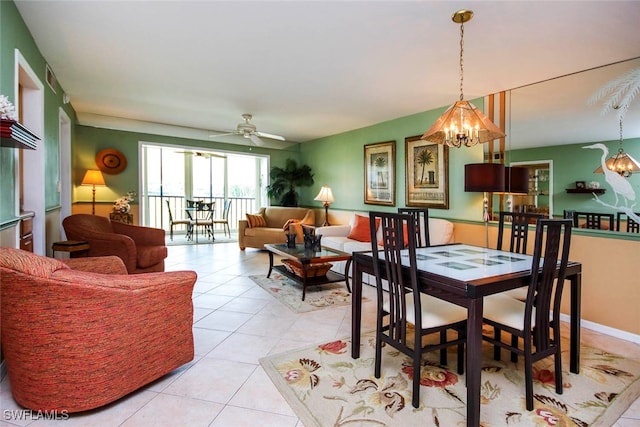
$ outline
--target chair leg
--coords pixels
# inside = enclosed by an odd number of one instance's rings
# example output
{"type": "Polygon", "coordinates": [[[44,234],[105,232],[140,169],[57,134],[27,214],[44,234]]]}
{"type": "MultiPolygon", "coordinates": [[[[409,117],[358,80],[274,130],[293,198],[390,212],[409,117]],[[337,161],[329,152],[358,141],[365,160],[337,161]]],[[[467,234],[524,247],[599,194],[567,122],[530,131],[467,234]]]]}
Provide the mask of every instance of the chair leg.
{"type": "Polygon", "coordinates": [[[419,406],[420,378],[421,380],[421,352],[417,349],[415,349],[413,357],[413,381],[412,402],[412,406],[417,409],[419,406]]]}
{"type": "MultiPolygon", "coordinates": [[[[498,345],[494,345],[494,360],[498,360],[497,361],[501,360],[501,347],[498,345]]],[[[501,340],[501,330],[494,326],[494,338],[497,342],[501,340]]]]}
{"type": "Polygon", "coordinates": [[[380,318],[381,314],[378,314],[379,319],[377,321],[376,335],[375,352],[375,361],[374,374],[376,378],[380,378],[381,374],[382,340],[382,322],[380,318]]]}
{"type": "MultiPolygon", "coordinates": [[[[512,335],[511,338],[511,346],[517,348],[518,344],[518,338],[516,335],[512,335]]],[[[518,354],[514,352],[511,352],[511,362],[516,363],[517,363],[518,358],[518,354]]]]}
{"type": "Polygon", "coordinates": [[[555,368],[555,376],[556,394],[563,394],[562,374],[562,370],[561,355],[560,348],[558,345],[556,348],[556,353],[554,354],[555,368]]]}
{"type": "MultiPolygon", "coordinates": [[[[447,348],[445,347],[440,350],[440,364],[444,366],[447,365],[447,348]]],[[[440,330],[440,342],[441,344],[447,341],[447,332],[446,330],[442,330],[441,332],[440,330]]]]}
{"type": "Polygon", "coordinates": [[[529,411],[533,410],[533,382],[532,363],[531,348],[528,352],[525,348],[525,361],[524,365],[525,373],[525,379],[526,401],[526,409],[529,411]]]}
{"type": "Polygon", "coordinates": [[[173,224],[171,224],[170,227],[170,240],[173,241],[173,224]]]}
{"type": "MultiPolygon", "coordinates": [[[[460,342],[457,347],[457,371],[460,375],[464,374],[464,342],[460,342]]],[[[464,335],[462,331],[458,331],[457,333],[457,337],[460,338],[464,335]]]]}

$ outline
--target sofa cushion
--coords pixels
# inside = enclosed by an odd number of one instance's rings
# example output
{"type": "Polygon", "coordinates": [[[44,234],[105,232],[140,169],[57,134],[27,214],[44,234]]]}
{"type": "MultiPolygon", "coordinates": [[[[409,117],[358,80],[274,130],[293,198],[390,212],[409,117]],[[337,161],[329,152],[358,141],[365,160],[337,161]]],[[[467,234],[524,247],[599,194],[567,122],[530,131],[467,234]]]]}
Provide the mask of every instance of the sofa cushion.
{"type": "Polygon", "coordinates": [[[268,227],[278,228],[282,228],[287,221],[291,219],[296,219],[303,220],[311,225],[315,223],[315,213],[312,209],[296,207],[288,207],[274,206],[272,207],[261,208],[259,212],[264,216],[268,227]]]}
{"type": "MultiPolygon", "coordinates": [[[[361,215],[355,215],[353,224],[350,232],[347,237],[353,240],[364,242],[371,242],[370,227],[370,222],[369,217],[359,216],[361,215]]],[[[378,229],[380,221],[378,217],[376,220],[376,230],[378,229]]]]}
{"type": "Polygon", "coordinates": [[[247,213],[246,212],[246,217],[250,228],[262,227],[266,227],[267,225],[265,218],[261,214],[255,215],[247,213]]]}
{"type": "Polygon", "coordinates": [[[436,218],[429,218],[429,227],[430,245],[439,245],[443,244],[454,243],[454,224],[448,220],[436,218]]]}
{"type": "Polygon", "coordinates": [[[40,256],[33,253],[14,248],[1,247],[0,250],[0,267],[30,275],[44,278],[49,277],[57,270],[66,269],[70,269],[67,265],[57,259],[40,256]]]}

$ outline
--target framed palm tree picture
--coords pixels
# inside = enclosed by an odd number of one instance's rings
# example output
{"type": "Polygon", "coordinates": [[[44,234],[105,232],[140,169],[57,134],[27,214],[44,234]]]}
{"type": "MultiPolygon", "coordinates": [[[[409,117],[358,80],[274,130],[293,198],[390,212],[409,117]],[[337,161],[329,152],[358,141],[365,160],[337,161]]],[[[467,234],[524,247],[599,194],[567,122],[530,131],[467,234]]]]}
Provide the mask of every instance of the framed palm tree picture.
{"type": "Polygon", "coordinates": [[[395,140],[371,144],[364,145],[365,192],[364,203],[382,205],[395,206],[395,187],[396,183],[395,172],[395,140]]]}
{"type": "Polygon", "coordinates": [[[448,147],[444,145],[421,140],[419,135],[405,138],[405,149],[406,167],[405,171],[406,181],[406,206],[449,209],[448,165],[448,147]]]}

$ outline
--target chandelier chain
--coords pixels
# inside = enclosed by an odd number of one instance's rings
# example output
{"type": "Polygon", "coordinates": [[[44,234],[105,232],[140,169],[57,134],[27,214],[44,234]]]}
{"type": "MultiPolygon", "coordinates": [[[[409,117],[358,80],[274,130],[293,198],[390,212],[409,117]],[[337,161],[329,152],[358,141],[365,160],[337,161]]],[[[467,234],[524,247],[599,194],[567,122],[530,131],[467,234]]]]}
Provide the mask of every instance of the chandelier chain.
{"type": "Polygon", "coordinates": [[[464,22],[462,22],[460,26],[460,101],[464,101],[463,88],[463,71],[464,63],[463,59],[464,45],[464,22]]]}

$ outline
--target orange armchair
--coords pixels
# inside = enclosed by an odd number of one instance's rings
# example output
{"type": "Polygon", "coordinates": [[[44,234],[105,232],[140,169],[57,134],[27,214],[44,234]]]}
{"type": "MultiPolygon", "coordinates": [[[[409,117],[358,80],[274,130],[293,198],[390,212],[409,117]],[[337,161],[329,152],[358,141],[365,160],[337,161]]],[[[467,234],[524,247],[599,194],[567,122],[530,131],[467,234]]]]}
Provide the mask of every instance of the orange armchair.
{"type": "Polygon", "coordinates": [[[105,217],[85,214],[75,214],[63,219],[63,225],[67,238],[71,240],[89,241],[90,248],[88,256],[99,256],[116,255],[122,259],[129,274],[153,272],[164,272],[164,260],[167,256],[167,249],[165,243],[165,231],[161,229],[131,225],[112,221],[105,217]]]}
{"type": "Polygon", "coordinates": [[[197,277],[195,272],[189,271],[127,275],[122,261],[118,257],[79,258],[63,262],[13,248],[0,248],[1,302],[1,341],[12,395],[17,403],[32,410],[77,412],[92,409],[114,401],[159,378],[193,359],[194,345],[192,330],[193,315],[192,292],[197,277]],[[112,274],[94,273],[91,269],[112,274]]]}

